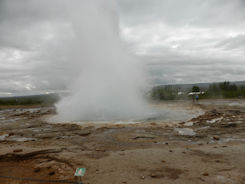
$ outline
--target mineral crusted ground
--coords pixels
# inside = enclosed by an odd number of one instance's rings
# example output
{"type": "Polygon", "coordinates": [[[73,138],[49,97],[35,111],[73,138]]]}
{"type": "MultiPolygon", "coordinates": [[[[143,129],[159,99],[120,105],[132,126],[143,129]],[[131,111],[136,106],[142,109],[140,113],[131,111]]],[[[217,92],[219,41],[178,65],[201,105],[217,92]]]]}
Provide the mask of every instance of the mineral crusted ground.
{"type": "MultiPolygon", "coordinates": [[[[76,167],[86,167],[87,171],[83,180],[85,184],[154,184],[158,183],[171,184],[202,184],[206,183],[245,184],[245,101],[216,100],[214,101],[200,101],[198,105],[190,102],[170,102],[157,105],[174,109],[180,107],[190,112],[203,112],[189,119],[169,120],[150,119],[146,121],[134,123],[112,123],[108,122],[100,123],[93,122],[79,123],[49,123],[46,118],[55,114],[55,107],[0,107],[0,176],[28,177],[42,179],[77,180],[73,177],[76,167]]],[[[0,178],[0,184],[17,184],[40,183],[34,182],[0,178]]]]}

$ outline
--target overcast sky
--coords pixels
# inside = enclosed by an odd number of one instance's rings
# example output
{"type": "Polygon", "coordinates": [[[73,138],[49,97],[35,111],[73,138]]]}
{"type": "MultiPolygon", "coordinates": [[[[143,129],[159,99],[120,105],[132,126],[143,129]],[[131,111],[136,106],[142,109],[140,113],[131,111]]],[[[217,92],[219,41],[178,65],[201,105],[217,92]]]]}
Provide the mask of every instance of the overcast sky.
{"type": "MultiPolygon", "coordinates": [[[[118,0],[118,14],[121,38],[131,53],[137,55],[141,61],[147,65],[147,70],[153,83],[157,84],[190,83],[245,80],[245,0],[118,0]]],[[[70,20],[70,12],[76,10],[76,0],[48,0],[44,1],[30,0],[0,0],[0,96],[16,93],[30,94],[34,92],[40,92],[64,90],[69,80],[77,72],[65,74],[64,71],[68,70],[69,65],[64,65],[67,51],[63,45],[72,45],[71,41],[74,36],[70,20]]]]}

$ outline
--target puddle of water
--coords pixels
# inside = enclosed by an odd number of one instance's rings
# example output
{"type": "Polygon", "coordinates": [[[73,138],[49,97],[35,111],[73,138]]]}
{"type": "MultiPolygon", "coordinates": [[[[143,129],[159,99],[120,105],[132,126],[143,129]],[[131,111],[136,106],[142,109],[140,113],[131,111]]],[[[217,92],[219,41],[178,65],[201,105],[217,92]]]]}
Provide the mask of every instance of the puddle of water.
{"type": "Polygon", "coordinates": [[[22,137],[9,136],[9,134],[2,134],[4,135],[0,135],[0,141],[10,141],[23,142],[32,141],[36,141],[37,139],[36,138],[32,138],[22,137]]]}
{"type": "Polygon", "coordinates": [[[12,137],[9,139],[8,140],[19,142],[24,142],[30,141],[34,141],[38,140],[34,138],[20,137],[12,137]]]}
{"type": "Polygon", "coordinates": [[[210,120],[208,120],[205,122],[212,124],[220,121],[224,118],[222,117],[214,119],[210,120]]]}
{"type": "Polygon", "coordinates": [[[244,107],[245,106],[245,102],[232,102],[227,105],[232,106],[240,106],[244,107]]]}
{"type": "Polygon", "coordinates": [[[232,106],[239,106],[244,107],[245,105],[245,101],[244,99],[234,100],[236,99],[232,100],[228,100],[222,99],[224,100],[202,100],[199,102],[200,104],[209,105],[217,105],[232,106]]]}
{"type": "Polygon", "coordinates": [[[226,142],[239,141],[245,141],[245,139],[236,139],[232,138],[229,138],[225,139],[219,142],[226,142]]]}
{"type": "Polygon", "coordinates": [[[4,135],[0,135],[0,141],[3,141],[10,135],[6,134],[2,134],[4,135]]]}
{"type": "Polygon", "coordinates": [[[223,183],[223,184],[227,183],[231,184],[234,183],[233,180],[229,179],[231,178],[227,178],[224,176],[218,175],[217,174],[216,179],[219,183],[223,183]]]}
{"type": "Polygon", "coordinates": [[[203,126],[205,127],[198,128],[195,130],[203,130],[211,128],[208,126],[203,126]]]}
{"type": "Polygon", "coordinates": [[[189,128],[176,128],[173,130],[177,131],[180,135],[184,135],[193,136],[197,134],[191,129],[189,128]]]}
{"type": "Polygon", "coordinates": [[[194,123],[190,121],[191,122],[187,122],[183,125],[185,126],[189,126],[187,127],[193,126],[194,123]]]}

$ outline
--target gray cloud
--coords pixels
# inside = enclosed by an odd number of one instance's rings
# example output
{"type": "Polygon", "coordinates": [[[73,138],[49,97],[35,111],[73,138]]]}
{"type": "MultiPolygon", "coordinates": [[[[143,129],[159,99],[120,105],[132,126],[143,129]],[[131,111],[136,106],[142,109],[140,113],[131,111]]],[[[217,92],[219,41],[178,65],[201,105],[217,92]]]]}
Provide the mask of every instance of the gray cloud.
{"type": "MultiPolygon", "coordinates": [[[[206,82],[229,80],[245,80],[245,66],[244,62],[245,56],[244,50],[245,46],[245,26],[244,22],[245,14],[245,4],[243,0],[153,0],[118,0],[118,5],[121,37],[130,52],[139,56],[140,60],[147,64],[147,69],[154,84],[206,82]]],[[[67,85],[74,79],[79,71],[76,66],[77,57],[71,54],[74,49],[86,50],[86,48],[79,48],[74,30],[75,25],[72,20],[74,14],[81,14],[81,22],[84,16],[92,16],[79,10],[79,6],[83,5],[84,1],[76,0],[71,1],[67,0],[38,1],[34,0],[0,0],[0,91],[14,93],[19,92],[23,93],[51,91],[66,89],[67,85]]],[[[87,22],[86,26],[94,26],[87,22]]],[[[94,28],[99,30],[99,25],[94,28]]],[[[118,17],[114,16],[116,22],[118,17]]]]}
{"type": "MultiPolygon", "coordinates": [[[[44,91],[57,90],[64,88],[65,84],[62,75],[59,77],[61,73],[59,67],[54,67],[55,63],[49,55],[53,52],[57,54],[55,45],[62,45],[67,37],[69,37],[71,31],[67,23],[68,1],[57,2],[56,0],[52,1],[35,1],[31,0],[17,1],[0,0],[0,79],[0,92],[18,93],[22,94],[27,93],[39,93],[44,91]]],[[[60,58],[57,55],[56,58],[60,58]]]]}
{"type": "Polygon", "coordinates": [[[122,20],[127,22],[127,24],[145,24],[145,22],[160,21],[165,21],[169,24],[186,25],[186,24],[202,26],[213,26],[222,25],[226,26],[228,22],[228,24],[239,24],[244,19],[245,15],[244,8],[245,8],[245,4],[243,0],[209,0],[205,1],[201,0],[181,0],[183,1],[175,0],[153,0],[155,1],[147,0],[119,0],[122,17],[122,20]]]}
{"type": "Polygon", "coordinates": [[[218,47],[222,48],[226,50],[239,49],[244,49],[245,47],[245,34],[241,34],[234,37],[231,37],[223,40],[216,44],[216,47],[218,47]]]}
{"type": "Polygon", "coordinates": [[[243,22],[245,15],[244,9],[245,5],[244,0],[209,0],[205,1],[199,0],[185,0],[181,1],[173,0],[157,0],[153,1],[145,0],[137,0],[133,1],[125,0],[121,0],[120,4],[122,27],[122,36],[130,45],[136,53],[140,54],[149,65],[148,65],[153,81],[158,84],[179,83],[208,82],[230,80],[245,80],[245,66],[244,62],[245,58],[244,47],[245,24],[243,22]]]}

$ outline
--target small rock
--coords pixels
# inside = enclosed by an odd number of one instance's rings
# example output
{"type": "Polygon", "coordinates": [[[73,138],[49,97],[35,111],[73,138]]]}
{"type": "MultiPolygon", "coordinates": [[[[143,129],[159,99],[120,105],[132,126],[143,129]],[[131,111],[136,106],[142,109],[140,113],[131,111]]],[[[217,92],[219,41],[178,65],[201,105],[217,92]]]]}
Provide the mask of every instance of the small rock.
{"type": "Polygon", "coordinates": [[[237,127],[237,124],[235,123],[230,123],[222,126],[225,128],[230,128],[237,127]]]}
{"type": "Polygon", "coordinates": [[[91,132],[87,131],[83,131],[85,132],[81,132],[77,133],[77,135],[82,136],[87,136],[91,134],[91,132]]]}
{"type": "Polygon", "coordinates": [[[220,140],[219,136],[213,136],[213,139],[216,140],[220,140]]]}
{"type": "Polygon", "coordinates": [[[156,172],[153,172],[149,175],[153,178],[163,178],[164,176],[161,172],[155,171],[156,172]]]}
{"type": "Polygon", "coordinates": [[[53,172],[52,170],[51,173],[50,171],[48,175],[51,176],[55,174],[54,170],[53,172]]]}
{"type": "Polygon", "coordinates": [[[204,182],[206,181],[202,178],[200,177],[199,177],[198,178],[198,179],[204,182]]]}
{"type": "Polygon", "coordinates": [[[169,150],[169,152],[173,152],[173,150],[169,150]]]}
{"type": "Polygon", "coordinates": [[[205,176],[209,176],[209,174],[208,173],[204,173],[201,175],[205,176]]]}
{"type": "Polygon", "coordinates": [[[153,139],[156,137],[152,136],[149,135],[148,137],[148,135],[146,136],[147,135],[138,135],[140,136],[136,136],[131,139],[137,140],[140,139],[153,139]]]}
{"type": "Polygon", "coordinates": [[[41,168],[38,167],[34,169],[35,174],[36,173],[41,171],[41,168]]]}
{"type": "Polygon", "coordinates": [[[142,177],[141,175],[141,179],[145,179],[145,178],[144,174],[142,177]]]}
{"type": "Polygon", "coordinates": [[[165,160],[161,160],[162,163],[166,163],[166,161],[165,160]]]}
{"type": "Polygon", "coordinates": [[[14,134],[15,133],[11,132],[10,131],[9,136],[13,136],[14,134]]]}
{"type": "Polygon", "coordinates": [[[17,149],[13,150],[13,152],[22,152],[24,150],[22,149],[17,149]]]}
{"type": "Polygon", "coordinates": [[[157,174],[155,173],[151,173],[150,177],[151,176],[153,178],[157,177],[157,174]]]}
{"type": "Polygon", "coordinates": [[[96,151],[105,152],[107,151],[104,149],[96,149],[96,151]]]}

